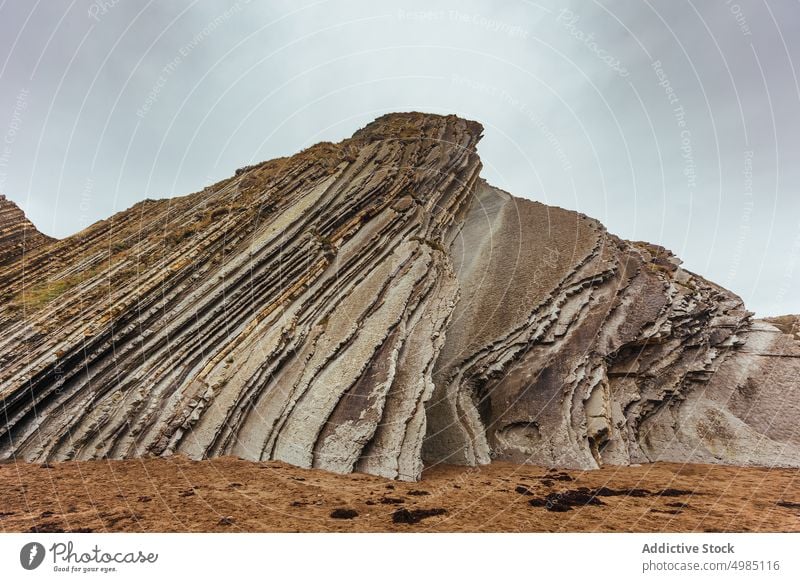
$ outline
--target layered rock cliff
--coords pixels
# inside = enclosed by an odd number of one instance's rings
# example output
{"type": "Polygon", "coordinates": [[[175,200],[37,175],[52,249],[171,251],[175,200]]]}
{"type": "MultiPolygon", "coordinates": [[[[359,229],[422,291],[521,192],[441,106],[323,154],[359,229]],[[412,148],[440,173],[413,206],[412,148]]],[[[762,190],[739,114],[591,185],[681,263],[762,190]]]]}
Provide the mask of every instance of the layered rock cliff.
{"type": "Polygon", "coordinates": [[[53,241],[53,239],[39,232],[36,228],[27,218],[22,210],[0,193],[0,266],[20,257],[23,253],[31,251],[38,247],[53,241]]]}
{"type": "Polygon", "coordinates": [[[273,459],[340,472],[360,471],[402,479],[418,479],[424,464],[443,462],[474,464],[499,459],[577,468],[666,460],[800,466],[800,436],[792,425],[800,407],[800,343],[774,325],[752,319],[737,296],[688,271],[664,248],[621,240],[584,215],[513,197],[481,181],[476,145],[482,126],[457,118],[412,113],[385,115],[340,144],[321,143],[292,157],[240,169],[235,176],[184,198],[144,202],[67,239],[30,249],[0,267],[4,290],[0,302],[0,456],[36,461],[185,454],[193,458],[231,454],[247,459],[273,459]]]}

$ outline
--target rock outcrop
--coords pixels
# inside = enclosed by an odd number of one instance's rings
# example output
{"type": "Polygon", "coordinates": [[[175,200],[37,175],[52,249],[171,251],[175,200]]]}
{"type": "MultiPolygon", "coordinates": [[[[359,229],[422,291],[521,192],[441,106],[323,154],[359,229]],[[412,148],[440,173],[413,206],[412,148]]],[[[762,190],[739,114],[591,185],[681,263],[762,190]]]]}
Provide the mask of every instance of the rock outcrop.
{"type": "Polygon", "coordinates": [[[69,238],[26,251],[0,267],[3,291],[0,307],[0,456],[40,461],[183,454],[196,458],[229,454],[252,460],[273,459],[340,472],[360,471],[400,479],[418,479],[424,464],[445,462],[471,465],[498,459],[574,468],[664,460],[800,466],[800,435],[793,426],[800,409],[800,342],[773,325],[753,319],[736,295],[679,267],[680,261],[662,247],[618,239],[585,215],[513,197],[481,181],[476,145],[482,126],[459,118],[412,113],[385,115],[340,144],[321,143],[296,155],[240,169],[235,176],[187,197],[142,203],[69,238]]]}
{"type": "Polygon", "coordinates": [[[0,193],[0,266],[7,264],[25,253],[33,250],[38,247],[53,241],[53,239],[39,232],[36,228],[27,218],[21,209],[15,204],[0,193]]]}

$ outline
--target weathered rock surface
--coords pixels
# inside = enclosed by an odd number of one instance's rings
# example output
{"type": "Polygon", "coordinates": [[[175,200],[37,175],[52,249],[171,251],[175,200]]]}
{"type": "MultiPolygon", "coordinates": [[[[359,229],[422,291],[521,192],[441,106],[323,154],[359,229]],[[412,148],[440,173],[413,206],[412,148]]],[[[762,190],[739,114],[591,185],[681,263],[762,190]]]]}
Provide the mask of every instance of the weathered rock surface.
{"type": "Polygon", "coordinates": [[[481,464],[496,459],[575,468],[665,460],[800,466],[800,435],[793,426],[800,410],[800,342],[768,322],[753,320],[737,296],[686,270],[665,248],[620,240],[587,216],[514,197],[483,182],[475,148],[482,126],[459,118],[414,114],[385,115],[340,144],[319,144],[297,155],[241,169],[234,177],[184,198],[144,202],[67,239],[32,248],[0,265],[3,292],[0,306],[0,456],[42,461],[182,454],[195,458],[232,454],[247,459],[273,459],[340,472],[360,471],[408,480],[419,478],[423,463],[481,464]]]}
{"type": "Polygon", "coordinates": [[[53,239],[39,232],[36,228],[26,217],[22,210],[0,193],[0,265],[5,264],[38,247],[53,241],[53,239]]]}

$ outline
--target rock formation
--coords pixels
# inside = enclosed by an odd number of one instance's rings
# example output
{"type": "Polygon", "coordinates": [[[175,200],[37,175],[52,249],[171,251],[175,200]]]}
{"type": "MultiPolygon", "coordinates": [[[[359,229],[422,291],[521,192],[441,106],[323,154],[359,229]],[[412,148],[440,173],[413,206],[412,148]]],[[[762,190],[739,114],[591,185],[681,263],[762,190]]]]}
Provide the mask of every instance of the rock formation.
{"type": "Polygon", "coordinates": [[[142,202],[67,239],[31,247],[0,266],[3,289],[0,305],[0,457],[42,461],[183,454],[196,458],[231,454],[251,460],[273,459],[340,472],[360,471],[399,479],[418,479],[424,463],[479,464],[495,459],[577,468],[664,460],[800,466],[800,434],[793,428],[800,409],[800,342],[768,322],[753,320],[736,295],[679,267],[680,261],[662,247],[618,239],[585,215],[513,197],[483,182],[476,148],[482,126],[459,118],[410,113],[385,115],[339,144],[321,143],[296,155],[240,169],[230,178],[187,197],[142,202]]]}
{"type": "Polygon", "coordinates": [[[35,248],[54,240],[39,232],[36,228],[25,216],[21,209],[3,195],[0,195],[0,267],[20,257],[23,253],[31,251],[35,248]]]}

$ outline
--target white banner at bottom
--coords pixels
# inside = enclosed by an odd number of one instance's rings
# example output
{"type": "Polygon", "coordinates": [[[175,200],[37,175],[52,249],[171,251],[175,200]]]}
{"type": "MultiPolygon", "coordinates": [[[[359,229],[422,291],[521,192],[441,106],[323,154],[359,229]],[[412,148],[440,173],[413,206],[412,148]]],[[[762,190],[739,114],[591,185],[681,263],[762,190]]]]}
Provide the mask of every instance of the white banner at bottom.
{"type": "Polygon", "coordinates": [[[199,580],[266,580],[285,579],[337,581],[431,580],[434,575],[449,580],[543,579],[574,580],[584,576],[593,580],[800,580],[800,534],[17,534],[0,534],[0,580],[185,580],[187,576],[197,576],[199,580]]]}

